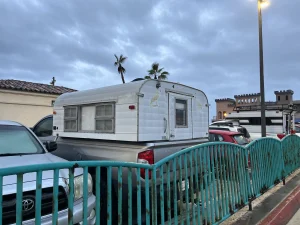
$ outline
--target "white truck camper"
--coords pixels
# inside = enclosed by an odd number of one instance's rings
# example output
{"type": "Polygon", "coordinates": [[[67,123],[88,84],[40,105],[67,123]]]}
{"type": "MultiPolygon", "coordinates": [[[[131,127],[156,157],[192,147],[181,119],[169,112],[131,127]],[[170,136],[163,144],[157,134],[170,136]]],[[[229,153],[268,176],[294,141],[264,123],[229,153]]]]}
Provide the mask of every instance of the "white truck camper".
{"type": "Polygon", "coordinates": [[[55,113],[53,118],[54,134],[60,137],[105,140],[128,141],[134,142],[157,141],[192,140],[193,139],[206,139],[208,135],[208,124],[209,118],[208,101],[206,96],[202,91],[179,84],[169,82],[153,80],[147,80],[124,84],[64,94],[56,99],[54,109],[55,113]]]}

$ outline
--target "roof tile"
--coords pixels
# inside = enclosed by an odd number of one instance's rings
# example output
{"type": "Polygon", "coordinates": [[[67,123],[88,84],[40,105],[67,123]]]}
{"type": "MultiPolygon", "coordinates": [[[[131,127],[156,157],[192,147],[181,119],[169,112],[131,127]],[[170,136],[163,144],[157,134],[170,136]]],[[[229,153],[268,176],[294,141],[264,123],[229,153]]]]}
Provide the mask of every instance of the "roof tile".
{"type": "Polygon", "coordinates": [[[8,79],[4,80],[0,80],[0,89],[4,89],[17,90],[24,91],[41,93],[52,94],[58,95],[70,92],[78,91],[77,90],[68,88],[61,86],[54,86],[46,84],[36,83],[18,80],[8,79]]]}

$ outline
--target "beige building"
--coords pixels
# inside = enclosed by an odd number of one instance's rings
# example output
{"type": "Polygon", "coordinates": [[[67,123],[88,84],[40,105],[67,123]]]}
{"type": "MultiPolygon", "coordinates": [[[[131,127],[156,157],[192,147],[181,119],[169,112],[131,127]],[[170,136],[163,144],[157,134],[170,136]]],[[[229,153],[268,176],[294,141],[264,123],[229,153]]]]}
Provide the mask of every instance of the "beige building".
{"type": "Polygon", "coordinates": [[[217,116],[213,119],[216,120],[220,120],[225,119],[228,114],[228,113],[232,112],[235,106],[235,100],[233,99],[227,98],[223,98],[225,99],[216,99],[215,101],[217,105],[216,110],[216,114],[217,116]]]}
{"type": "MultiPolygon", "coordinates": [[[[260,110],[260,93],[254,93],[250,94],[234,95],[234,99],[227,98],[221,99],[215,99],[216,105],[216,116],[212,120],[215,121],[225,119],[229,112],[231,112],[235,109],[237,110],[242,107],[246,107],[248,111],[249,110],[260,110]]],[[[273,92],[275,93],[276,101],[265,102],[266,108],[271,109],[279,109],[285,105],[293,104],[298,109],[295,115],[295,122],[300,123],[300,100],[293,101],[293,96],[294,92],[291,90],[282,90],[273,92]]]]}
{"type": "Polygon", "coordinates": [[[53,113],[53,105],[56,98],[63,93],[77,91],[65,87],[36,83],[29,82],[16,80],[0,80],[0,120],[10,120],[14,121],[19,122],[27,126],[32,126],[39,121],[43,117],[53,113]]]}

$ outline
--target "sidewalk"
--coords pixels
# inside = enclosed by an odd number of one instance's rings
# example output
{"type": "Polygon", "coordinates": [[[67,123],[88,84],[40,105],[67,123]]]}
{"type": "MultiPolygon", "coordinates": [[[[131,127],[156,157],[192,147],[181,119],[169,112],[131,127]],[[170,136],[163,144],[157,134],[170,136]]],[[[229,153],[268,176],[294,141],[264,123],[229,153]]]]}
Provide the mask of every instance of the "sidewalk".
{"type": "Polygon", "coordinates": [[[300,220],[300,211],[298,211],[300,208],[300,169],[296,171],[286,179],[286,185],[283,185],[282,182],[252,202],[253,210],[249,212],[248,207],[245,207],[241,210],[236,213],[227,220],[220,224],[221,225],[285,225],[289,223],[289,225],[300,225],[299,218],[300,220]],[[295,224],[294,221],[298,221],[295,224]]]}
{"type": "Polygon", "coordinates": [[[279,203],[263,220],[258,224],[260,225],[286,225],[296,214],[300,207],[300,185],[298,185],[295,189],[284,198],[284,200],[279,203]]]}
{"type": "Polygon", "coordinates": [[[299,225],[300,223],[300,208],[295,215],[293,217],[288,223],[287,225],[299,225]]]}

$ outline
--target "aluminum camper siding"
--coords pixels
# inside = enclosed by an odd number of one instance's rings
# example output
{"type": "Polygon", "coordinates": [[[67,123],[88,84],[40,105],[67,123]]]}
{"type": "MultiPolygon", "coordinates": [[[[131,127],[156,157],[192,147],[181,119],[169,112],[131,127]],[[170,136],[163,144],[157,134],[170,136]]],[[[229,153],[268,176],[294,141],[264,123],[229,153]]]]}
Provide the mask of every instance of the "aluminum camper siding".
{"type": "Polygon", "coordinates": [[[93,139],[112,140],[140,142],[147,141],[182,140],[201,138],[207,138],[208,134],[209,111],[207,98],[203,92],[199,90],[179,84],[164,81],[150,80],[146,80],[96,89],[65,94],[59,97],[56,101],[54,107],[55,114],[53,118],[53,126],[57,128],[54,132],[54,135],[58,134],[61,137],[68,137],[93,139]],[[64,106],[97,104],[103,102],[115,102],[115,133],[109,133],[81,132],[64,132],[64,106]],[[170,99],[170,95],[181,98],[190,98],[189,104],[188,117],[188,124],[187,128],[173,129],[172,131],[171,121],[175,122],[175,102],[171,106],[170,99]],[[130,104],[135,106],[134,110],[129,109],[130,104]],[[156,87],[158,83],[160,87],[156,87]]]}
{"type": "Polygon", "coordinates": [[[141,86],[143,82],[135,82],[117,85],[106,87],[71,93],[64,94],[57,98],[54,105],[54,110],[56,113],[53,117],[53,125],[59,129],[53,131],[55,136],[57,134],[61,137],[67,137],[80,138],[93,139],[129,141],[137,141],[137,135],[138,95],[141,86]],[[88,105],[100,103],[104,103],[105,102],[115,102],[115,129],[114,133],[108,133],[76,132],[64,132],[64,107],[67,106],[88,105]],[[136,105],[136,110],[129,110],[129,105],[136,105]]]}
{"type": "Polygon", "coordinates": [[[138,127],[138,141],[186,140],[200,138],[208,138],[208,130],[209,114],[208,101],[206,95],[201,91],[181,84],[168,82],[159,82],[159,88],[156,87],[157,81],[147,82],[142,85],[140,92],[142,94],[139,98],[138,127]],[[175,99],[182,99],[188,101],[188,110],[187,127],[176,128],[175,123],[175,99]]]}

